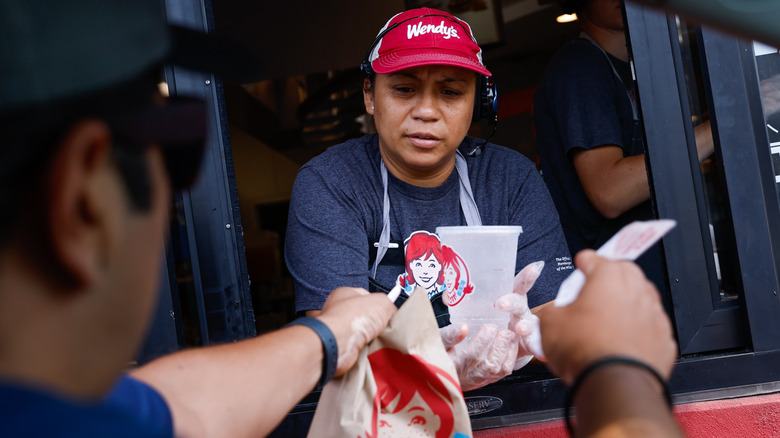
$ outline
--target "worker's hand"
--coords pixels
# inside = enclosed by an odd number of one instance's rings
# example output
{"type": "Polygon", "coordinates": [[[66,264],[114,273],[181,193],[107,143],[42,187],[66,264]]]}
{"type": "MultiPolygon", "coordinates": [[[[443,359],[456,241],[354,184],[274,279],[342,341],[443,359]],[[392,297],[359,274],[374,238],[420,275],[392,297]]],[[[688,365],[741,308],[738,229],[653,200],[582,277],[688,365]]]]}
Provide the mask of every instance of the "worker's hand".
{"type": "Polygon", "coordinates": [[[764,113],[764,117],[768,118],[770,116],[780,111],[780,75],[775,75],[760,81],[760,88],[764,113]]]}
{"type": "Polygon", "coordinates": [[[322,311],[317,317],[330,328],[336,338],[338,346],[338,363],[335,376],[340,376],[353,366],[357,360],[359,351],[368,343],[377,337],[387,326],[390,319],[397,309],[388,296],[382,293],[370,293],[363,289],[343,287],[333,291],[323,306],[322,311]]]}
{"type": "Polygon", "coordinates": [[[544,261],[538,261],[525,266],[515,277],[513,287],[513,293],[502,296],[494,303],[497,309],[510,313],[510,321],[507,327],[518,335],[518,348],[517,360],[513,368],[518,369],[527,364],[535,356],[540,360],[545,360],[541,347],[541,340],[538,317],[532,313],[528,306],[527,293],[533,286],[544,268],[544,261]]]}
{"type": "Polygon", "coordinates": [[[677,353],[677,346],[674,339],[670,322],[663,308],[658,291],[635,263],[623,261],[609,261],[598,256],[590,249],[577,254],[575,261],[577,268],[585,274],[586,282],[578,298],[571,304],[561,307],[548,306],[539,312],[542,339],[549,368],[570,386],[578,374],[590,364],[606,356],[627,356],[641,361],[651,366],[666,378],[670,376],[677,353]]]}
{"type": "MultiPolygon", "coordinates": [[[[499,380],[528,363],[537,352],[530,347],[535,337],[539,338],[538,319],[528,307],[526,294],[534,285],[544,266],[544,261],[530,263],[514,277],[513,293],[502,296],[494,303],[494,307],[511,315],[507,329],[500,330],[489,325],[485,326],[465,345],[460,345],[468,334],[469,328],[467,324],[453,324],[440,330],[446,348],[456,366],[463,390],[475,389],[499,380]]],[[[540,356],[542,349],[536,348],[540,356]]]]}
{"type": "Polygon", "coordinates": [[[478,388],[497,381],[511,373],[517,356],[517,349],[518,336],[512,331],[505,329],[500,330],[491,325],[483,325],[477,333],[464,344],[464,340],[468,334],[469,328],[467,324],[453,324],[440,329],[440,333],[446,349],[456,368],[462,390],[466,391],[478,388]]]}

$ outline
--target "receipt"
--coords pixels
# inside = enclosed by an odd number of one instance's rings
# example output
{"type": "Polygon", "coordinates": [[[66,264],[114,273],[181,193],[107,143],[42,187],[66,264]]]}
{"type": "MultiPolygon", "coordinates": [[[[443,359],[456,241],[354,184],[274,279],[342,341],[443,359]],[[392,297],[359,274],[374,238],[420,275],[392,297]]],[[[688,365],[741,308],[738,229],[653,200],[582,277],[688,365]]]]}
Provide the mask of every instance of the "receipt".
{"type": "MultiPolygon", "coordinates": [[[[636,221],[629,224],[624,227],[597,250],[597,254],[604,258],[612,260],[626,260],[633,261],[659,240],[669,231],[676,226],[676,221],[668,219],[645,221],[636,221]]],[[[575,269],[560,285],[554,304],[557,308],[568,305],[575,301],[585,283],[585,275],[579,270],[575,269]]],[[[533,342],[529,347],[535,355],[539,356],[542,352],[541,336],[532,336],[533,342]]],[[[538,326],[534,329],[538,330],[538,326]]]]}

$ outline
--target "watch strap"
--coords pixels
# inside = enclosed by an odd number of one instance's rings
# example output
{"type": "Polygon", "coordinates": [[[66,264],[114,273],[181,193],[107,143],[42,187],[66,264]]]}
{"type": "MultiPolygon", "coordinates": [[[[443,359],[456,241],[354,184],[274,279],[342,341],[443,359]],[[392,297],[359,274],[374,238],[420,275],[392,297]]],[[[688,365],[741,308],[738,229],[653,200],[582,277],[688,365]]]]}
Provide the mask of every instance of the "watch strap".
{"type": "Polygon", "coordinates": [[[326,324],[315,318],[309,317],[301,317],[289,323],[285,327],[296,325],[303,325],[313,330],[320,338],[323,348],[323,364],[321,377],[317,386],[321,388],[333,377],[336,371],[338,359],[338,346],[335,337],[326,324]]]}

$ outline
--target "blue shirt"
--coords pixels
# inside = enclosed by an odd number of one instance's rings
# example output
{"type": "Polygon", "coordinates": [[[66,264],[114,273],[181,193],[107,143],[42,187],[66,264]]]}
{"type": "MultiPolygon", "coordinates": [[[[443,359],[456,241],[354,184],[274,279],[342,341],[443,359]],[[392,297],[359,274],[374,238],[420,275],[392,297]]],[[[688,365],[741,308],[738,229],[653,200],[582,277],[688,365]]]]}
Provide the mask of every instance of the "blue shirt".
{"type": "Polygon", "coordinates": [[[90,403],[75,401],[56,393],[38,388],[5,382],[0,384],[0,436],[12,438],[18,437],[105,438],[173,437],[173,425],[171,415],[166,403],[157,391],[145,384],[130,377],[123,376],[105,399],[101,402],[90,403]]]}

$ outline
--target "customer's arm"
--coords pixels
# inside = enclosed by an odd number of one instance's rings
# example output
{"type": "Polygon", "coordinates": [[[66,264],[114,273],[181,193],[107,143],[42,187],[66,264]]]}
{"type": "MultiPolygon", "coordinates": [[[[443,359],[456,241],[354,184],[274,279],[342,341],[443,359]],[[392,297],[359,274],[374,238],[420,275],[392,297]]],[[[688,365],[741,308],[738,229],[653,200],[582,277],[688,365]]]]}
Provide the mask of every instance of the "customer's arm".
{"type": "MultiPolygon", "coordinates": [[[[170,407],[177,436],[187,437],[204,436],[254,437],[267,435],[301,399],[314,388],[322,374],[324,354],[320,337],[309,327],[295,325],[259,337],[232,344],[188,350],[161,358],[133,372],[133,376],[149,384],[160,392],[170,407]]],[[[356,362],[359,350],[382,332],[396,308],[384,294],[369,294],[363,290],[354,288],[338,288],[331,294],[318,317],[332,332],[338,344],[338,363],[336,376],[343,374],[356,362]]]]}
{"type": "Polygon", "coordinates": [[[574,401],[576,408],[576,436],[581,437],[615,438],[620,437],[657,437],[671,438],[684,436],[663,397],[661,387],[649,373],[638,368],[621,365],[612,365],[595,370],[583,383],[577,392],[574,401]]]}

